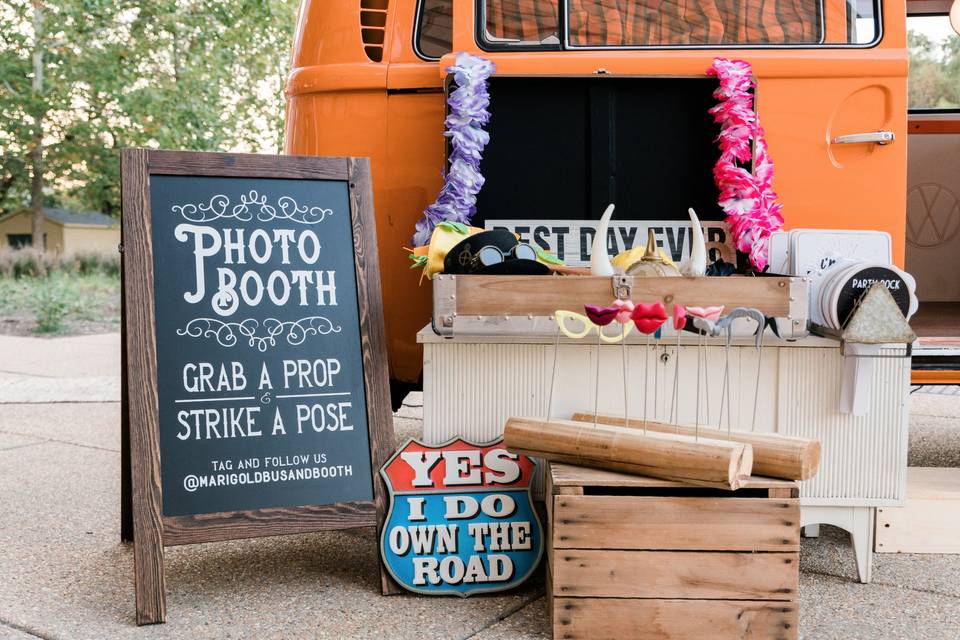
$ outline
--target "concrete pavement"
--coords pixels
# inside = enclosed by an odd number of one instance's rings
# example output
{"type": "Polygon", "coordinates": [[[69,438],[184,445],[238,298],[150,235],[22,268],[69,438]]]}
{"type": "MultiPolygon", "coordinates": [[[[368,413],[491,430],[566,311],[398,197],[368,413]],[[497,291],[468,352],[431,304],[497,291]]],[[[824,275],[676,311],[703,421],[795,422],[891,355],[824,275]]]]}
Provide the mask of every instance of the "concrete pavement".
{"type": "MultiPolygon", "coordinates": [[[[142,628],[133,625],[132,548],[119,543],[119,339],[118,335],[52,339],[0,338],[0,639],[201,638],[472,638],[482,640],[549,637],[541,575],[517,591],[492,597],[434,599],[409,595],[382,598],[377,591],[377,553],[372,529],[170,548],[166,554],[168,624],[142,628]]],[[[852,551],[845,533],[823,526],[820,538],[804,540],[801,556],[801,633],[803,638],[960,638],[960,556],[876,554],[873,585],[856,584],[852,551]]],[[[919,392],[913,395],[910,464],[960,466],[960,397],[919,392]]],[[[421,431],[419,398],[412,396],[396,417],[398,441],[421,431]]]]}

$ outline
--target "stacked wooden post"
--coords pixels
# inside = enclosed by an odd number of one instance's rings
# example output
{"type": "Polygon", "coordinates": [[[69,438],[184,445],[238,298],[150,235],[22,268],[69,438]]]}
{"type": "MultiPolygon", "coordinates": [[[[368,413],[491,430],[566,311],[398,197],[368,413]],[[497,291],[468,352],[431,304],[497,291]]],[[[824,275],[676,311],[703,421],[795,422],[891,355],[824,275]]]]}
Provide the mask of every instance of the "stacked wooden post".
{"type": "Polygon", "coordinates": [[[695,439],[668,433],[648,432],[623,427],[559,420],[545,421],[541,418],[515,418],[508,419],[504,432],[504,443],[510,451],[562,462],[682,481],[703,486],[738,489],[742,480],[751,475],[752,463],[751,445],[727,440],[695,439]]]}
{"type": "Polygon", "coordinates": [[[725,430],[707,427],[680,426],[650,421],[644,422],[642,418],[632,417],[628,420],[619,415],[578,412],[573,415],[572,420],[592,424],[595,420],[601,424],[628,427],[649,432],[673,434],[688,437],[699,437],[714,440],[726,440],[751,445],[753,453],[753,475],[794,480],[806,480],[816,475],[820,460],[820,442],[816,440],[775,434],[725,430]]]}

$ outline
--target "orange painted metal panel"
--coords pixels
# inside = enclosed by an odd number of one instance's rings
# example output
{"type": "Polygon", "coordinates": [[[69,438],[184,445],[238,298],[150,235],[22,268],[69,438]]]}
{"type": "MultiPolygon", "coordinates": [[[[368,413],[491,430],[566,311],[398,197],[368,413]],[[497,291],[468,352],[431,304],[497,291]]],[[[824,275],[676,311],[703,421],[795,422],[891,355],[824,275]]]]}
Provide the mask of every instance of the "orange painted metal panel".
{"type": "Polygon", "coordinates": [[[911,383],[915,385],[955,385],[960,384],[960,371],[956,370],[914,370],[911,376],[911,383]]]}
{"type": "Polygon", "coordinates": [[[908,130],[910,134],[960,134],[960,119],[947,119],[933,118],[929,119],[915,118],[910,117],[908,124],[908,130]]]}

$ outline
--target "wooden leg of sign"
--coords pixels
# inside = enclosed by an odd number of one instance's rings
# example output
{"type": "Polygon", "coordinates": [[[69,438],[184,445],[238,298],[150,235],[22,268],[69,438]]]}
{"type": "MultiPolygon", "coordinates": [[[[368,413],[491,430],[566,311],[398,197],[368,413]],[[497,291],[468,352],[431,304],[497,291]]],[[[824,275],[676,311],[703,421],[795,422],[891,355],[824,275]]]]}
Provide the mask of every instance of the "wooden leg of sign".
{"type": "MultiPolygon", "coordinates": [[[[123,290],[122,275],[121,277],[121,441],[120,524],[120,532],[121,542],[133,542],[132,496],[131,489],[129,415],[129,403],[127,378],[126,329],[125,320],[126,297],[123,290]]],[[[121,265],[123,261],[121,254],[121,265]]],[[[121,266],[121,275],[123,270],[121,266]]]]}
{"type": "MultiPolygon", "coordinates": [[[[379,472],[394,450],[389,376],[386,367],[376,365],[386,361],[386,339],[383,329],[383,314],[378,267],[377,237],[373,225],[363,225],[362,220],[374,221],[371,177],[369,159],[352,157],[348,162],[349,186],[355,243],[355,247],[363,247],[364,251],[355,250],[355,258],[364,368],[374,494],[377,513],[377,547],[389,507],[389,496],[379,472]]],[[[384,596],[403,592],[379,561],[382,588],[384,596]]],[[[377,548],[377,558],[381,557],[377,548]]]]}
{"type": "MultiPolygon", "coordinates": [[[[142,472],[134,478],[134,503],[137,507],[134,513],[134,559],[136,610],[136,620],[138,625],[151,624],[164,622],[166,617],[164,564],[159,500],[144,499],[141,503],[137,484],[143,484],[142,472]]],[[[157,478],[156,497],[159,498],[159,478],[157,478]]],[[[135,460],[134,464],[135,472],[139,471],[135,460]]]]}
{"type": "Polygon", "coordinates": [[[124,288],[127,300],[133,303],[126,307],[125,321],[126,383],[128,388],[127,419],[129,430],[132,512],[134,543],[134,563],[137,625],[163,622],[166,616],[162,534],[160,465],[157,383],[157,360],[154,319],[153,273],[147,165],[147,152],[143,150],[124,150],[121,163],[124,210],[123,240],[125,259],[124,288]]]}
{"type": "Polygon", "coordinates": [[[388,572],[381,558],[380,553],[379,545],[383,531],[388,508],[387,502],[388,498],[386,489],[382,480],[378,477],[375,483],[375,499],[378,505],[375,553],[378,560],[378,564],[380,572],[381,589],[382,595],[397,595],[405,592],[388,572]],[[381,497],[383,502],[384,506],[380,508],[381,497]]]}

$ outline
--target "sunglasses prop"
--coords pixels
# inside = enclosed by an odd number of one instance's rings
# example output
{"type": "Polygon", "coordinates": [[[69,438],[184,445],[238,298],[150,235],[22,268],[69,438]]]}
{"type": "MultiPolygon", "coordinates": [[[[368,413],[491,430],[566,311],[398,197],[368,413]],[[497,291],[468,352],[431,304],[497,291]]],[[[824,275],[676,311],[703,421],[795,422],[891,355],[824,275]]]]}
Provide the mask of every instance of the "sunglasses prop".
{"type": "Polygon", "coordinates": [[[487,245],[482,247],[474,253],[465,252],[459,256],[460,264],[465,267],[487,267],[502,263],[511,257],[516,259],[536,261],[537,257],[536,251],[531,245],[524,243],[519,243],[505,252],[495,245],[487,245]]]}

